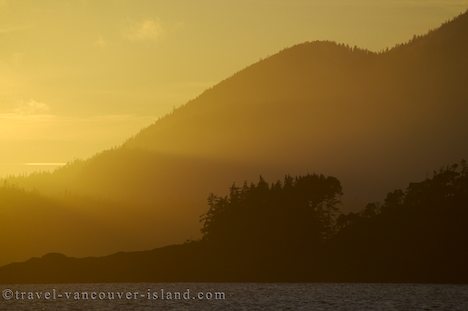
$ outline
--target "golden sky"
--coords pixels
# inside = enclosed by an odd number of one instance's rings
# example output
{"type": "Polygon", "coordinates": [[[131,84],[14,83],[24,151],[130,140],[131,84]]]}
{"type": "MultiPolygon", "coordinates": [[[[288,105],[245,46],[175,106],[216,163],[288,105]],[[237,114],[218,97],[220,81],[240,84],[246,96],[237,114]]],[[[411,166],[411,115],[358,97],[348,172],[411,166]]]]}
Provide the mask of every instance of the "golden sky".
{"type": "Polygon", "coordinates": [[[421,34],[468,9],[468,0],[234,0],[166,0],[0,0],[0,176],[45,168],[42,163],[60,163],[89,156],[96,152],[120,143],[160,116],[183,104],[208,87],[250,64],[289,46],[306,41],[327,39],[377,50],[408,40],[415,34],[421,34]]]}

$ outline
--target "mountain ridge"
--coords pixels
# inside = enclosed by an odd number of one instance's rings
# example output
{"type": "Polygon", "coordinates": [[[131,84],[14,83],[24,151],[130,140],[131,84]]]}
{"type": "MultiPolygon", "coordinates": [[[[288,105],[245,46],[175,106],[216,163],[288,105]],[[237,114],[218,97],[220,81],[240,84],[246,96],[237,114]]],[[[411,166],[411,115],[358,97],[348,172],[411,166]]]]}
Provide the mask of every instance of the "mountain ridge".
{"type": "MultiPolygon", "coordinates": [[[[53,197],[61,197],[70,194],[119,202],[114,213],[127,215],[135,230],[141,230],[142,248],[179,242],[186,238],[196,238],[199,234],[198,216],[204,211],[206,198],[210,192],[220,192],[232,183],[256,179],[260,174],[270,178],[307,172],[322,172],[339,177],[343,182],[345,195],[344,207],[354,209],[381,197],[387,189],[398,187],[404,181],[422,177],[433,168],[468,157],[468,149],[459,142],[468,140],[465,121],[468,111],[465,85],[468,78],[468,61],[462,52],[468,51],[465,38],[468,33],[468,13],[464,13],[452,21],[422,37],[387,52],[377,53],[328,42],[316,42],[299,44],[249,66],[214,86],[116,148],[98,154],[90,159],[62,168],[51,174],[36,174],[26,178],[12,178],[7,182],[53,197]],[[444,53],[446,33],[459,39],[444,53]]],[[[130,248],[132,242],[111,241],[114,247],[130,248]]]]}

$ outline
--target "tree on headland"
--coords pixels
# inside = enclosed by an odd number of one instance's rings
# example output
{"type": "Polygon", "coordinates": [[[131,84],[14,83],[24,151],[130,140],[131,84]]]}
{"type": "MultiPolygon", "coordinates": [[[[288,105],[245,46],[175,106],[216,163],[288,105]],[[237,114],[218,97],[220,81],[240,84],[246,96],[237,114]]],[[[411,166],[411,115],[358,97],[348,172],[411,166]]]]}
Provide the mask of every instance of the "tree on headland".
{"type": "Polygon", "coordinates": [[[225,264],[229,262],[236,267],[243,266],[237,272],[252,276],[259,269],[265,269],[264,275],[258,278],[269,278],[271,274],[315,280],[319,279],[341,281],[400,281],[404,280],[437,281],[458,281],[468,277],[468,269],[464,267],[468,256],[468,171],[465,161],[436,171],[433,176],[421,182],[411,183],[403,190],[399,189],[389,192],[382,203],[369,203],[360,211],[341,214],[338,208],[342,191],[338,179],[321,175],[287,176],[283,180],[269,184],[261,177],[256,184],[244,183],[241,188],[233,184],[227,196],[218,196],[211,194],[208,200],[209,210],[202,218],[202,243],[207,246],[207,252],[225,264]]]}
{"type": "Polygon", "coordinates": [[[310,248],[322,244],[333,234],[335,222],[342,192],[341,184],[336,178],[310,174],[297,177],[286,176],[283,181],[279,181],[269,184],[261,176],[256,184],[244,184],[241,188],[233,184],[227,196],[218,196],[211,194],[208,199],[209,210],[201,219],[203,224],[202,231],[204,241],[214,244],[221,244],[228,248],[239,249],[246,248],[258,251],[277,249],[277,250],[310,248]]]}
{"type": "Polygon", "coordinates": [[[468,269],[466,265],[468,257],[468,169],[465,160],[460,163],[448,166],[434,173],[432,177],[420,182],[410,183],[405,190],[396,190],[389,193],[382,204],[376,203],[369,204],[362,211],[340,215],[337,220],[338,232],[329,244],[333,250],[332,258],[340,258],[340,262],[335,262],[336,266],[345,267],[338,274],[354,280],[361,278],[362,281],[377,280],[397,281],[408,280],[457,282],[468,277],[468,269]]]}

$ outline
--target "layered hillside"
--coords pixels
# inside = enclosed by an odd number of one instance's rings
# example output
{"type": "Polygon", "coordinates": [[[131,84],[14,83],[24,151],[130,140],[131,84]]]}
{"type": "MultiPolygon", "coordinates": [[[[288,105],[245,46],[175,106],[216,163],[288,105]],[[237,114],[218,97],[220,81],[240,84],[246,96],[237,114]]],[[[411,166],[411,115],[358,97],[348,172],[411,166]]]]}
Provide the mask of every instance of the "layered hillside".
{"type": "MultiPolygon", "coordinates": [[[[344,189],[344,208],[351,209],[381,197],[387,189],[401,186],[405,181],[424,177],[435,167],[468,157],[468,125],[468,94],[465,89],[468,79],[468,12],[426,35],[380,54],[327,42],[310,42],[288,48],[237,73],[142,131],[118,148],[101,153],[88,160],[72,164],[51,174],[38,174],[25,178],[15,178],[8,181],[27,189],[35,189],[47,197],[62,198],[66,193],[119,203],[113,212],[138,225],[132,232],[144,248],[198,237],[199,217],[206,209],[206,198],[210,192],[220,192],[235,181],[254,180],[261,174],[269,178],[278,178],[285,174],[298,174],[312,172],[331,174],[342,180],[344,189]]],[[[132,241],[112,240],[107,244],[110,249],[117,245],[122,249],[132,248],[132,241]]],[[[87,252],[78,249],[70,255],[81,255],[87,252]]],[[[2,228],[2,236],[11,234],[2,228]]],[[[67,231],[66,218],[63,230],[67,231]]]]}

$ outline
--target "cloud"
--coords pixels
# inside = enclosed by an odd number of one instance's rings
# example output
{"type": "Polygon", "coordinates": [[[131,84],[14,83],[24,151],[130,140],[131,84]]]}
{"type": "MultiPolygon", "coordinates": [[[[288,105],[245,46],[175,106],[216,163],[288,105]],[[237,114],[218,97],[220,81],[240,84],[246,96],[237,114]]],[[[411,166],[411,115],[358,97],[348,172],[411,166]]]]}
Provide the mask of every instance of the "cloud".
{"type": "Polygon", "coordinates": [[[10,59],[11,64],[16,65],[18,65],[22,63],[25,53],[19,52],[14,52],[16,53],[12,53],[10,59]]]}
{"type": "MultiPolygon", "coordinates": [[[[0,35],[3,34],[8,34],[15,31],[17,29],[13,28],[8,27],[4,28],[0,28],[0,35]]],[[[1,4],[0,6],[1,8],[1,4]]]]}
{"type": "MultiPolygon", "coordinates": [[[[2,28],[0,28],[0,35],[5,35],[13,33],[20,31],[22,31],[26,30],[31,29],[31,26],[26,26],[26,25],[24,26],[5,26],[2,28]]],[[[0,7],[1,9],[1,4],[0,7]]]]}
{"type": "Polygon", "coordinates": [[[124,33],[125,38],[131,41],[155,41],[161,38],[164,33],[164,30],[159,20],[151,19],[145,19],[130,26],[124,33]]]}
{"type": "Polygon", "coordinates": [[[46,104],[42,102],[39,102],[33,99],[29,100],[29,101],[19,105],[18,107],[13,110],[13,113],[20,115],[36,115],[45,114],[49,112],[50,111],[50,107],[46,104]]]}
{"type": "Polygon", "coordinates": [[[105,48],[108,44],[106,40],[101,36],[99,36],[97,40],[94,42],[94,46],[98,47],[99,48],[105,48]]]}
{"type": "MultiPolygon", "coordinates": [[[[14,113],[0,113],[0,150],[7,147],[9,143],[16,142],[20,144],[18,148],[21,148],[22,142],[27,141],[40,143],[46,141],[55,141],[65,143],[72,143],[74,142],[87,145],[83,150],[94,151],[89,153],[90,156],[96,151],[108,148],[112,146],[121,144],[125,139],[135,134],[143,128],[153,123],[157,119],[153,116],[147,116],[127,114],[113,115],[77,116],[55,115],[52,114],[22,115],[14,113]]],[[[9,149],[11,154],[17,152],[13,149],[9,149]]],[[[70,154],[71,158],[78,155],[70,154]]],[[[55,144],[53,148],[58,148],[55,144]]],[[[0,159],[2,155],[0,151],[0,159]]]]}

